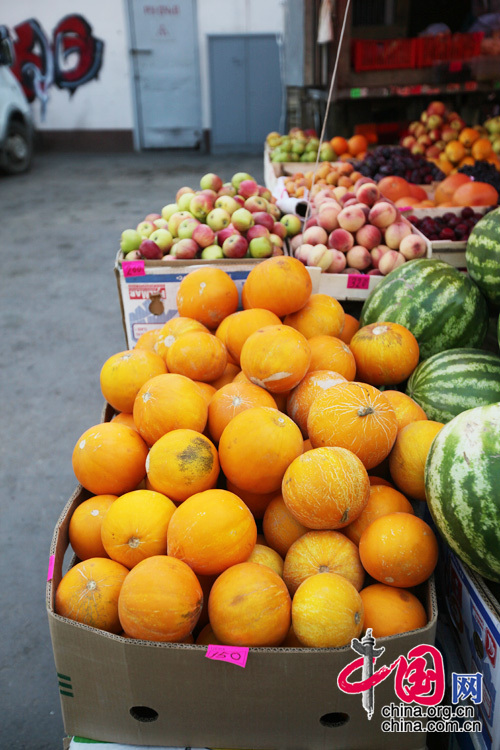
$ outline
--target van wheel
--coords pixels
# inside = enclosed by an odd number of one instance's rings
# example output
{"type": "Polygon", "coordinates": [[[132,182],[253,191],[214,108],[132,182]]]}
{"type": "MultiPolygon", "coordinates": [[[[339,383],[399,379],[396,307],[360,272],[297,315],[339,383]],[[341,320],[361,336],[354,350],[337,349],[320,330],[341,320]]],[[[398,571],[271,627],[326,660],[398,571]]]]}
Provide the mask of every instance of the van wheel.
{"type": "Polygon", "coordinates": [[[30,129],[24,124],[18,121],[10,121],[1,162],[2,171],[8,174],[19,174],[29,169],[32,160],[33,146],[30,129]]]}

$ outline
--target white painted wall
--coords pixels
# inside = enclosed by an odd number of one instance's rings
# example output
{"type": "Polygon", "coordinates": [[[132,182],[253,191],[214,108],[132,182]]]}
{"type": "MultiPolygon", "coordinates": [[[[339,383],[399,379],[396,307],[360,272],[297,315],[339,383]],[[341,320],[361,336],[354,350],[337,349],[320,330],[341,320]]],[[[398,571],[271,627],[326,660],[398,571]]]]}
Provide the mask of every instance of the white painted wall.
{"type": "MultiPolygon", "coordinates": [[[[127,0],[88,0],[70,5],[64,0],[52,0],[48,3],[41,3],[37,0],[18,0],[14,3],[2,3],[0,22],[12,30],[16,25],[30,18],[37,19],[50,41],[55,25],[67,14],[79,12],[91,25],[93,35],[105,42],[103,64],[98,78],[80,86],[71,97],[67,91],[51,86],[43,122],[39,102],[35,101],[32,105],[38,130],[107,129],[132,129],[134,125],[134,100],[127,13],[127,0]]],[[[198,33],[200,58],[202,127],[210,129],[210,104],[207,38],[209,34],[272,33],[284,33],[284,0],[198,0],[198,33]]]]}
{"type": "Polygon", "coordinates": [[[284,30],[284,10],[285,0],[198,0],[198,30],[200,57],[202,101],[202,122],[204,128],[210,128],[210,105],[208,43],[207,38],[210,34],[276,33],[282,34],[284,30]]]}
{"type": "Polygon", "coordinates": [[[13,28],[23,21],[33,18],[39,22],[49,40],[52,40],[53,30],[61,19],[69,14],[77,13],[83,16],[91,26],[93,35],[104,42],[103,64],[98,78],[79,86],[71,97],[67,90],[61,90],[54,85],[50,86],[45,118],[42,122],[40,103],[36,99],[32,105],[38,130],[107,129],[133,129],[132,84],[128,51],[128,34],[123,0],[87,0],[83,3],[68,4],[65,0],[51,0],[47,3],[41,3],[37,0],[19,0],[11,3],[3,3],[0,18],[0,24],[6,25],[14,37],[13,28]]]}

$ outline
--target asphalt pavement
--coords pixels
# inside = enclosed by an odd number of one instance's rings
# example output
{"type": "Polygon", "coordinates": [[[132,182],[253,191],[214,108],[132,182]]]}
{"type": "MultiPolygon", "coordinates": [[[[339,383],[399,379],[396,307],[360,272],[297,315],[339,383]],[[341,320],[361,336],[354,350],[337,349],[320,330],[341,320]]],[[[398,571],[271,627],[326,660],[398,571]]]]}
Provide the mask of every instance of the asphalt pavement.
{"type": "Polygon", "coordinates": [[[2,568],[0,660],[0,699],[1,703],[0,750],[60,750],[65,736],[45,604],[45,588],[53,528],[76,483],[70,458],[79,435],[100,420],[103,403],[98,376],[105,359],[126,347],[113,268],[121,230],[134,226],[147,214],[174,200],[177,189],[185,184],[196,188],[203,173],[216,172],[226,182],[235,172],[246,171],[263,183],[262,155],[213,156],[189,150],[120,154],[56,153],[37,154],[31,172],[17,177],[0,177],[0,330],[4,353],[0,360],[2,437],[0,443],[2,568]]]}

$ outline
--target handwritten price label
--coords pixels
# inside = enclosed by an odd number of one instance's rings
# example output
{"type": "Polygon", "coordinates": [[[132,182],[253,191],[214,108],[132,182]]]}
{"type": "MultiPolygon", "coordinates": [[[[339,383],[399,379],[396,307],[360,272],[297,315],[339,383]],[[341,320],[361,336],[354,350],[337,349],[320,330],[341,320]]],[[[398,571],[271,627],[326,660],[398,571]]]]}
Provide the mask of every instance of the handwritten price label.
{"type": "Polygon", "coordinates": [[[144,260],[138,260],[134,261],[123,261],[122,264],[123,273],[125,277],[145,276],[145,269],[144,260]]]}
{"type": "Polygon", "coordinates": [[[370,279],[368,275],[360,274],[349,274],[347,280],[347,289],[361,289],[365,290],[369,288],[369,283],[370,279]]]}
{"type": "Polygon", "coordinates": [[[249,649],[248,647],[223,646],[210,644],[207,649],[206,658],[228,662],[244,668],[246,665],[249,649]]]}

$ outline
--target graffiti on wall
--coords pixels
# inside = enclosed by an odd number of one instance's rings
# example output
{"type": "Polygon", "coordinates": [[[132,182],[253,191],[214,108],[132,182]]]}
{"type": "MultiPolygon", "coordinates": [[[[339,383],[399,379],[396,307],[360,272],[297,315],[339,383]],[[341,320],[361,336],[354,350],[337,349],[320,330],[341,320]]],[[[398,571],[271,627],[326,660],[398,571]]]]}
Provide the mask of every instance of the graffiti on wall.
{"type": "Polygon", "coordinates": [[[66,90],[73,96],[77,88],[92,80],[97,79],[103,60],[104,42],[92,35],[92,28],[85,18],[78,14],[70,14],[61,19],[52,32],[52,39],[49,40],[40,23],[35,19],[29,19],[13,27],[14,35],[10,34],[6,26],[0,26],[0,37],[9,37],[12,43],[14,56],[12,71],[21,84],[28,101],[40,100],[41,107],[41,115],[44,120],[51,85],[66,90]]]}

